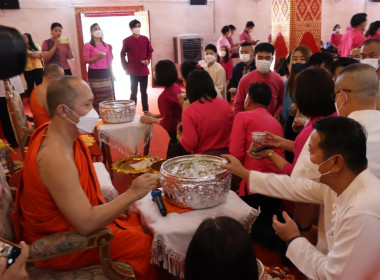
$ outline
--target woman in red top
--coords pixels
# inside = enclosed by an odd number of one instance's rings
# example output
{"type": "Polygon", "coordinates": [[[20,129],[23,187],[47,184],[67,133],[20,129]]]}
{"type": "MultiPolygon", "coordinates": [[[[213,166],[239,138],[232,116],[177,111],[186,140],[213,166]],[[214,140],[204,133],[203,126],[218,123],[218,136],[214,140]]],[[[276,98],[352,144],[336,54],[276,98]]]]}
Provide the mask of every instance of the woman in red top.
{"type": "Polygon", "coordinates": [[[209,74],[204,69],[197,69],[192,71],[188,77],[186,85],[186,92],[191,104],[183,111],[182,118],[183,130],[181,135],[180,126],[177,130],[177,138],[185,149],[185,150],[194,154],[206,154],[219,155],[223,153],[228,153],[229,142],[233,119],[233,113],[229,103],[225,100],[218,97],[212,80],[209,74]]]}
{"type": "MultiPolygon", "coordinates": [[[[230,81],[232,77],[233,71],[233,62],[227,47],[226,46],[222,46],[218,52],[218,57],[217,62],[224,68],[226,75],[226,88],[228,88],[230,81]]],[[[230,101],[231,99],[231,95],[227,90],[227,101],[230,101]]]]}
{"type": "Polygon", "coordinates": [[[176,68],[173,62],[168,60],[161,60],[155,65],[154,80],[156,85],[164,87],[164,91],[160,95],[158,99],[158,107],[161,114],[153,114],[148,112],[140,118],[140,122],[146,124],[155,123],[160,125],[168,132],[170,139],[167,152],[167,158],[188,154],[179,143],[176,138],[176,129],[181,120],[182,109],[177,96],[181,93],[181,89],[176,83],[178,76],[176,68]]]}
{"type": "Polygon", "coordinates": [[[218,52],[218,61],[217,61],[224,69],[226,73],[226,86],[228,87],[230,81],[232,77],[233,69],[233,62],[231,58],[227,47],[225,46],[221,46],[218,52]]]}

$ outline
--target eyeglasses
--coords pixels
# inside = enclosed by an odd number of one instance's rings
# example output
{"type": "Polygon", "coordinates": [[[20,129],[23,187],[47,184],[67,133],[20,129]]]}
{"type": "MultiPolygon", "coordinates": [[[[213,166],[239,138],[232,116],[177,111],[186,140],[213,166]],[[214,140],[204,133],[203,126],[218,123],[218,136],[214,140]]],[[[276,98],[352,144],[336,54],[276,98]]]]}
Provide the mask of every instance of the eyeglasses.
{"type": "Polygon", "coordinates": [[[349,89],[341,89],[331,94],[331,98],[334,102],[335,101],[336,95],[339,93],[343,92],[347,93],[347,92],[351,93],[353,91],[349,89]]]}

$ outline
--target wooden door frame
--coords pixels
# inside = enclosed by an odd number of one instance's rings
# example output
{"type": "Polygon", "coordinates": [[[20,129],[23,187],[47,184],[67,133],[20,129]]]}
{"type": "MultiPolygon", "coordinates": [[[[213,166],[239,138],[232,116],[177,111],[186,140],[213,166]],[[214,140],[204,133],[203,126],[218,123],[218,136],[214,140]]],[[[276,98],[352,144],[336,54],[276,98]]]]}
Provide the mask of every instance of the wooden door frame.
{"type": "Polygon", "coordinates": [[[77,33],[80,61],[80,66],[82,78],[83,80],[87,81],[87,76],[86,65],[83,61],[83,50],[84,42],[82,32],[82,28],[81,13],[95,13],[104,14],[114,12],[126,13],[130,12],[134,13],[135,12],[144,11],[144,6],[110,6],[112,7],[106,6],[108,7],[75,7],[75,15],[76,21],[77,33]]]}

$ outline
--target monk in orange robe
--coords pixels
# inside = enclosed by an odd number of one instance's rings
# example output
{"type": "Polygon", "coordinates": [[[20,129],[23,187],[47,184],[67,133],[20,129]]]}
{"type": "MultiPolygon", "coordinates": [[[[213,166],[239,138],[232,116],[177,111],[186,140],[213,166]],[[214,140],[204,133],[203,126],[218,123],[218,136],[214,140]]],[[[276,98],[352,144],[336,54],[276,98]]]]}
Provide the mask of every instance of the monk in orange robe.
{"type": "MultiPolygon", "coordinates": [[[[138,279],[155,279],[155,267],[150,264],[150,250],[152,238],[144,232],[135,213],[131,214],[127,219],[116,219],[135,201],[143,197],[157,186],[157,176],[152,174],[145,174],[136,178],[127,191],[111,202],[105,203],[102,197],[95,171],[93,167],[90,153],[82,141],[76,139],[79,135],[78,126],[92,109],[93,95],[88,85],[80,79],[75,77],[65,76],[56,79],[49,84],[47,92],[47,104],[52,116],[50,124],[45,124],[37,128],[30,141],[22,173],[22,180],[16,198],[16,209],[13,215],[14,226],[18,240],[25,240],[28,244],[44,236],[59,232],[76,230],[83,234],[88,234],[102,227],[108,227],[113,230],[114,238],[111,244],[111,260],[126,262],[132,265],[138,279]]],[[[92,249],[41,262],[37,262],[35,266],[51,269],[69,269],[92,265],[101,263],[96,249],[92,249]]]]}
{"type": "Polygon", "coordinates": [[[56,64],[49,64],[44,70],[43,75],[43,79],[41,84],[34,88],[30,96],[30,105],[31,111],[33,115],[33,120],[36,128],[43,124],[43,123],[50,122],[50,116],[45,108],[47,108],[46,101],[46,90],[49,82],[57,77],[64,75],[64,70],[60,65],[56,64]]]}
{"type": "MultiPolygon", "coordinates": [[[[55,79],[57,77],[64,76],[64,70],[60,65],[56,64],[50,64],[44,69],[43,76],[43,80],[41,84],[34,88],[30,96],[30,108],[33,115],[33,121],[36,128],[45,123],[50,122],[50,117],[47,111],[46,96],[47,87],[50,81],[55,79]]],[[[92,156],[98,156],[102,155],[99,145],[95,142],[89,146],[89,148],[92,156]]],[[[93,139],[93,134],[83,134],[89,136],[93,139]]]]}

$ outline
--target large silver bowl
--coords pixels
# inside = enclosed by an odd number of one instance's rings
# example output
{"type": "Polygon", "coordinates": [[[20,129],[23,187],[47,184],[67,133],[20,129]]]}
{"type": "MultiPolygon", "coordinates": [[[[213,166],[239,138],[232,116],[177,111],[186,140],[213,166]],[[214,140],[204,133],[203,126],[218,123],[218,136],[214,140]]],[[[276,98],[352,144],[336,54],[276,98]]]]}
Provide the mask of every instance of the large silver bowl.
{"type": "Polygon", "coordinates": [[[231,185],[231,180],[232,176],[230,172],[219,167],[221,163],[226,164],[227,160],[220,157],[205,155],[190,155],[173,158],[168,160],[163,163],[160,170],[160,182],[164,193],[169,202],[179,207],[185,208],[200,209],[209,208],[225,202],[231,185]]]}
{"type": "Polygon", "coordinates": [[[134,100],[114,100],[112,101],[104,101],[99,103],[99,112],[103,122],[108,123],[120,123],[129,122],[133,120],[135,116],[136,112],[136,106],[134,100]]]}

